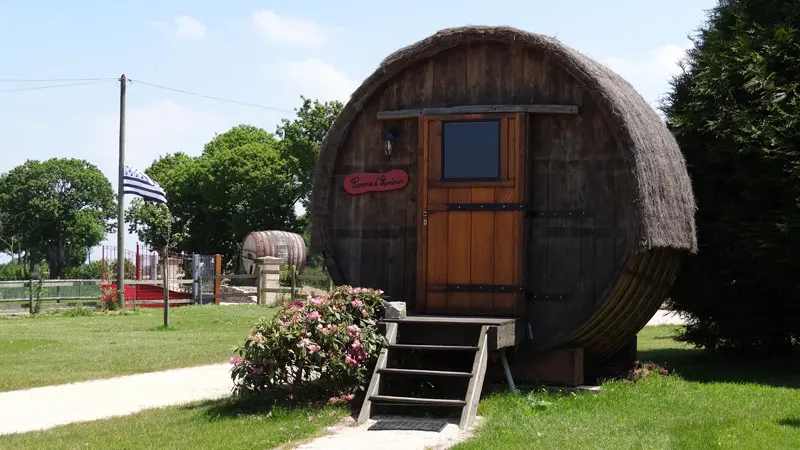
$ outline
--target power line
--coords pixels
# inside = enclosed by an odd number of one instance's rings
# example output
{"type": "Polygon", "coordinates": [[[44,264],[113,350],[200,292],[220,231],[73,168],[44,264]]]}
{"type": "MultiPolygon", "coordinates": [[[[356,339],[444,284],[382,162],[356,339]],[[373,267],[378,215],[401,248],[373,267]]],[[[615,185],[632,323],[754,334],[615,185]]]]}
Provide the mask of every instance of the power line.
{"type": "MultiPolygon", "coordinates": [[[[66,87],[82,85],[95,84],[110,81],[119,81],[119,78],[104,77],[106,78],[65,78],[43,79],[0,79],[0,83],[5,82],[64,82],[68,81],[71,83],[53,85],[30,87],[0,90],[0,93],[25,91],[46,89],[66,87]]],[[[193,92],[144,81],[136,79],[136,80],[128,78],[128,82],[135,82],[147,86],[204,98],[229,103],[269,110],[284,112],[289,113],[294,113],[294,111],[275,107],[245,102],[193,92]]]]}
{"type": "Polygon", "coordinates": [[[103,78],[66,78],[44,79],[0,79],[0,82],[7,82],[11,83],[18,82],[67,82],[92,81],[103,81],[118,80],[118,78],[110,78],[107,77],[103,78]]]}
{"type": "Polygon", "coordinates": [[[41,86],[22,88],[0,90],[0,93],[6,92],[14,92],[25,91],[46,89],[66,87],[82,85],[96,84],[106,82],[111,80],[97,80],[93,81],[89,81],[85,82],[73,83],[54,85],[41,86]]]}
{"type": "Polygon", "coordinates": [[[289,110],[250,103],[201,94],[179,89],[169,87],[139,80],[130,79],[131,82],[153,87],[191,95],[214,100],[236,104],[270,110],[292,113],[295,112],[289,110]]]}

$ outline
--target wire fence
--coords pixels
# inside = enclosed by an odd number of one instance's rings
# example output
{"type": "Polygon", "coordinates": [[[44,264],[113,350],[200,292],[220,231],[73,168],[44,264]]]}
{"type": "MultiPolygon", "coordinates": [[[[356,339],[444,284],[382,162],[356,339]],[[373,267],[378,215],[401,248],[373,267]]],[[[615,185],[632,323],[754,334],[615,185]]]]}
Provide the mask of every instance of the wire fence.
{"type": "MultiPolygon", "coordinates": [[[[101,280],[45,280],[42,284],[41,293],[36,295],[38,280],[33,280],[34,297],[38,297],[41,300],[76,300],[95,299],[99,300],[101,297],[101,280]]],[[[31,292],[28,281],[0,281],[0,301],[29,301],[31,292]]]]}
{"type": "MultiPolygon", "coordinates": [[[[117,249],[113,246],[102,246],[100,259],[83,267],[80,273],[72,274],[72,279],[59,279],[0,281],[0,314],[12,313],[16,310],[34,308],[50,309],[56,307],[97,306],[116,295],[117,261],[117,249]]],[[[222,276],[221,255],[181,254],[170,254],[166,260],[170,304],[202,304],[219,302],[220,293],[232,286],[234,290],[240,284],[227,279],[238,276],[222,276]]],[[[164,261],[156,251],[138,247],[134,250],[125,250],[125,294],[126,306],[140,305],[163,306],[163,273],[164,261]]],[[[325,268],[307,267],[306,273],[300,275],[284,268],[280,270],[280,284],[291,297],[302,294],[308,288],[331,291],[333,285],[325,268]]]]}

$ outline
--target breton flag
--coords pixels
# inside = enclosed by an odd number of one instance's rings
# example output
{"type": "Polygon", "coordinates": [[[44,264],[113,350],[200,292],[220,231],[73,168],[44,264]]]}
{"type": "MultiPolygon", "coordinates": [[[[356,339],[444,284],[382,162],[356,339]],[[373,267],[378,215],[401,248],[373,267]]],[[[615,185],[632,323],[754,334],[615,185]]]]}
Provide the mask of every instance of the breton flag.
{"type": "Polygon", "coordinates": [[[159,203],[167,203],[165,192],[161,186],[146,174],[135,169],[125,165],[123,182],[124,194],[131,194],[140,196],[146,200],[150,200],[159,203]]]}

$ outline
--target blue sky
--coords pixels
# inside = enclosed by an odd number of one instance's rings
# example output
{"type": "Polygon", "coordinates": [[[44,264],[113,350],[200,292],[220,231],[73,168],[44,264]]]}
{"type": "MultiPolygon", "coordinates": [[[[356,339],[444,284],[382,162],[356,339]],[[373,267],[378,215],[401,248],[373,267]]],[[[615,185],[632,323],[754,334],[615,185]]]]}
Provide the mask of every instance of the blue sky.
{"type": "MultiPolygon", "coordinates": [[[[675,63],[689,44],[687,36],[701,24],[715,0],[619,0],[558,2],[529,0],[496,2],[472,0],[406,1],[400,3],[367,1],[305,2],[238,1],[234,2],[141,0],[136,2],[0,0],[0,79],[118,78],[123,72],[134,81],[127,87],[127,164],[144,169],[158,156],[177,151],[198,155],[205,141],[237,124],[248,123],[273,131],[282,117],[291,117],[302,95],[323,100],[347,100],[349,94],[391,52],[446,27],[470,24],[509,25],[551,36],[604,63],[630,81],[652,105],[668,89],[668,78],[679,70],[675,63]],[[226,103],[137,84],[137,80],[198,93],[276,108],[272,110],[226,103]]],[[[98,166],[116,187],[119,82],[110,81],[60,88],[8,92],[8,90],[68,83],[54,82],[0,82],[0,173],[27,160],[66,156],[83,158],[98,166]]],[[[127,234],[126,248],[135,248],[136,237],[127,234]]],[[[110,234],[106,242],[114,245],[116,237],[110,234]]]]}

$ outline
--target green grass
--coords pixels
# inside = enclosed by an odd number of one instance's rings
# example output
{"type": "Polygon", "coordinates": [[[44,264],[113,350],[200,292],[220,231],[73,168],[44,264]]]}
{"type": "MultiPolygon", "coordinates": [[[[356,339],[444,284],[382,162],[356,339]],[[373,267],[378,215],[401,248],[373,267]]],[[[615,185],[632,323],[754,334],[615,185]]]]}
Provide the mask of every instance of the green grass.
{"type": "MultiPolygon", "coordinates": [[[[479,412],[487,419],[475,438],[456,447],[460,449],[693,449],[800,449],[800,365],[777,361],[747,363],[707,354],[671,340],[677,327],[647,327],[639,335],[640,359],[665,365],[672,372],[668,377],[654,374],[638,382],[606,382],[600,394],[494,394],[482,401],[479,412]]],[[[230,399],[184,406],[150,410],[131,416],[58,427],[47,431],[0,437],[0,448],[266,448],[311,436],[348,412],[341,408],[294,410],[274,409],[270,416],[267,409],[244,406],[230,399]]],[[[147,332],[169,341],[180,332],[153,331],[159,326],[151,321],[147,332]]],[[[31,338],[20,350],[30,351],[42,344],[31,338]]]]}
{"type": "Polygon", "coordinates": [[[5,391],[191,366],[224,362],[231,356],[234,348],[242,343],[259,317],[273,315],[275,310],[256,306],[225,306],[206,305],[178,307],[170,310],[170,328],[163,330],[163,309],[144,309],[139,312],[113,315],[93,314],[86,316],[70,316],[68,312],[35,316],[0,318],[0,392],[5,391]]]}
{"type": "Polygon", "coordinates": [[[0,436],[0,449],[90,449],[94,448],[115,449],[268,449],[287,442],[299,440],[313,436],[325,427],[335,423],[349,411],[334,407],[289,410],[280,408],[268,409],[239,404],[232,400],[216,400],[181,406],[146,410],[134,415],[61,426],[49,430],[13,435],[0,436]]]}
{"type": "Polygon", "coordinates": [[[604,383],[600,394],[554,395],[535,393],[491,395],[480,404],[480,412],[487,420],[474,439],[455,447],[460,450],[549,448],[562,450],[577,449],[798,449],[800,443],[800,365],[777,361],[746,363],[719,356],[709,355],[671,340],[677,327],[646,327],[639,335],[639,359],[664,365],[671,371],[669,376],[653,375],[635,383],[618,381],[604,383]]]}

